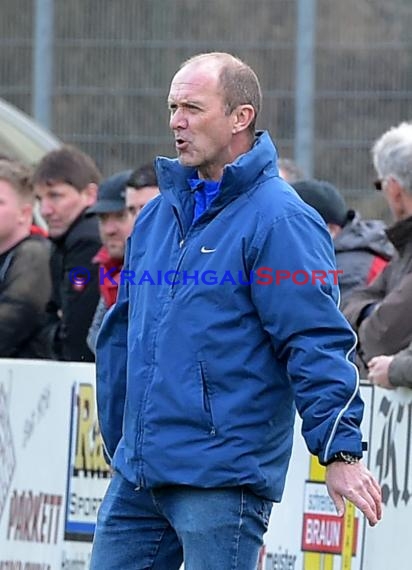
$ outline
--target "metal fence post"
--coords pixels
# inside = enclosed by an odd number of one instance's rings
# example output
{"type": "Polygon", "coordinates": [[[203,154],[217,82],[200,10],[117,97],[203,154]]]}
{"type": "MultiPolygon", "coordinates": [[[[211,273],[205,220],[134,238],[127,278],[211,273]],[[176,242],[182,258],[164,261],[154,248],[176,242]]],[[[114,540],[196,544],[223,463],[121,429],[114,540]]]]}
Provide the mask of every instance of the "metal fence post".
{"type": "Polygon", "coordinates": [[[54,37],[54,0],[35,0],[34,44],[33,49],[33,81],[32,104],[33,115],[37,121],[47,128],[52,129],[52,106],[53,84],[54,37]]]}
{"type": "Polygon", "coordinates": [[[294,157],[297,163],[304,171],[308,177],[312,177],[314,172],[314,158],[315,142],[314,138],[315,112],[314,102],[315,98],[315,72],[316,64],[315,51],[316,29],[316,14],[317,0],[297,0],[296,52],[295,83],[295,142],[294,157]]]}

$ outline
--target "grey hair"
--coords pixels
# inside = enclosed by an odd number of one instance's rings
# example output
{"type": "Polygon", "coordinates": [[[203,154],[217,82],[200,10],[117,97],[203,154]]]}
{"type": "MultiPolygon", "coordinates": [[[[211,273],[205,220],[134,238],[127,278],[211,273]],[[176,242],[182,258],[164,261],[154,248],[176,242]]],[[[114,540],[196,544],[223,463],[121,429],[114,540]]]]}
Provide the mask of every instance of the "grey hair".
{"type": "Polygon", "coordinates": [[[250,66],[238,58],[230,54],[222,52],[212,52],[195,55],[181,64],[180,69],[189,64],[196,63],[208,62],[208,60],[214,60],[220,63],[219,78],[219,82],[223,91],[225,103],[226,111],[228,115],[241,104],[248,104],[253,107],[255,114],[254,118],[248,128],[251,133],[254,134],[256,123],[256,119],[261,109],[262,103],[262,96],[260,84],[257,75],[250,66]]]}
{"type": "Polygon", "coordinates": [[[374,144],[372,148],[372,157],[374,166],[380,178],[391,176],[396,179],[403,188],[410,193],[412,193],[412,122],[401,122],[397,127],[392,127],[381,136],[374,144]]]}

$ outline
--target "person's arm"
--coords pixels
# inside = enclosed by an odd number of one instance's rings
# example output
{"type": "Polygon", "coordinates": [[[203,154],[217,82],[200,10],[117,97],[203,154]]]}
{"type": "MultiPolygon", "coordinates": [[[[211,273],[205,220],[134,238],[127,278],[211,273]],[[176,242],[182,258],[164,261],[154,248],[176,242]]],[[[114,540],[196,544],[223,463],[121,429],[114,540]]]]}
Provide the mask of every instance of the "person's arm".
{"type": "MultiPolygon", "coordinates": [[[[311,453],[318,456],[321,463],[326,464],[339,452],[344,451],[362,457],[362,438],[360,428],[363,412],[363,404],[359,391],[359,378],[356,368],[350,361],[355,345],[355,337],[347,321],[337,307],[339,293],[331,278],[324,281],[310,279],[306,285],[298,285],[290,278],[267,286],[252,284],[252,297],[264,328],[271,338],[276,357],[284,363],[292,386],[298,411],[303,420],[302,434],[311,453]]],[[[327,272],[335,270],[333,249],[329,234],[323,226],[308,215],[289,216],[273,224],[263,243],[254,245],[259,252],[254,262],[254,270],[261,266],[288,271],[291,275],[296,271],[304,271],[312,278],[314,270],[334,277],[327,272]]],[[[381,517],[379,487],[363,463],[348,465],[342,462],[332,464],[328,469],[328,489],[338,509],[341,510],[344,496],[362,510],[372,526],[381,517]]]]}
{"type": "Polygon", "coordinates": [[[392,356],[381,355],[373,358],[367,363],[368,369],[368,374],[367,378],[371,383],[384,388],[389,389],[394,389],[394,386],[390,383],[389,378],[389,367],[394,357],[392,356]]]}
{"type": "MultiPolygon", "coordinates": [[[[122,436],[123,416],[126,393],[128,345],[127,341],[128,327],[129,293],[129,285],[127,280],[124,284],[120,283],[116,303],[107,312],[104,318],[97,337],[96,350],[96,389],[99,425],[107,457],[111,461],[118,444],[122,436]]],[[[124,268],[127,272],[129,255],[127,245],[125,259],[124,268]]]]}
{"type": "Polygon", "coordinates": [[[412,389],[412,344],[406,349],[396,354],[389,365],[389,383],[394,387],[403,387],[412,389]]]}
{"type": "Polygon", "coordinates": [[[369,316],[362,323],[358,331],[359,345],[359,351],[362,352],[364,361],[367,362],[374,356],[379,355],[389,355],[397,353],[412,341],[412,332],[410,312],[410,306],[412,299],[412,274],[407,274],[399,283],[382,301],[369,316]]]}
{"type": "Polygon", "coordinates": [[[20,354],[19,350],[36,332],[42,320],[47,302],[51,292],[51,281],[49,265],[49,251],[48,244],[36,239],[28,240],[17,246],[1,287],[0,300],[0,357],[8,357],[20,354]]]}
{"type": "Polygon", "coordinates": [[[79,239],[74,242],[67,251],[65,256],[62,289],[62,315],[60,329],[60,334],[63,360],[74,361],[83,361],[90,362],[94,361],[94,356],[88,347],[86,342],[88,331],[94,315],[100,296],[98,280],[98,266],[91,261],[99,247],[99,243],[91,239],[79,239]],[[89,281],[83,285],[75,280],[74,270],[79,267],[85,269],[90,277],[89,281]]]}
{"type": "Polygon", "coordinates": [[[88,331],[87,340],[87,344],[89,348],[94,355],[96,354],[96,343],[98,334],[103,320],[108,308],[103,297],[100,297],[93,319],[88,331]]]}
{"type": "Polygon", "coordinates": [[[412,342],[407,348],[394,355],[388,356],[384,355],[373,357],[368,364],[369,369],[368,380],[374,384],[387,389],[394,389],[397,387],[404,387],[412,389],[412,342]]]}
{"type": "Polygon", "coordinates": [[[357,331],[363,321],[384,298],[386,290],[386,284],[387,274],[384,270],[370,285],[352,291],[345,299],[341,306],[342,311],[355,331],[357,331]]]}

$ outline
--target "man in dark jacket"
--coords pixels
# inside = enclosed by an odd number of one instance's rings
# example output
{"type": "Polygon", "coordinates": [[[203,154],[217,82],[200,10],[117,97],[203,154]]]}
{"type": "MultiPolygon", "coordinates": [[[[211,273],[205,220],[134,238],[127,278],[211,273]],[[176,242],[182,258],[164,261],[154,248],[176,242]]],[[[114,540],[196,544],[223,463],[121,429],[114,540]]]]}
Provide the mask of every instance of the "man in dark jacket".
{"type": "Polygon", "coordinates": [[[49,265],[50,245],[44,237],[31,235],[31,228],[34,200],[33,188],[30,182],[31,171],[17,162],[3,159],[0,163],[0,357],[33,358],[42,356],[36,339],[51,290],[51,282],[49,265]]]}
{"type": "Polygon", "coordinates": [[[333,239],[336,259],[337,269],[342,272],[338,275],[342,306],[348,300],[353,290],[361,286],[369,285],[383,270],[392,256],[394,250],[386,235],[384,222],[377,220],[363,220],[358,212],[348,209],[343,197],[335,186],[328,182],[314,179],[307,179],[292,183],[293,187],[304,201],[317,210],[327,225],[333,239]]]}
{"type": "Polygon", "coordinates": [[[267,132],[255,134],[255,123],[262,99],[258,79],[250,67],[227,53],[199,55],[184,63],[172,80],[169,96],[170,124],[179,160],[158,158],[156,164],[161,194],[144,207],[129,239],[125,262],[130,281],[119,287],[118,299],[103,321],[97,344],[97,378],[99,422],[115,473],[99,511],[90,570],[150,568],[178,570],[184,556],[185,570],[254,570],[273,501],[280,501],[291,451],[295,406],[303,416],[303,433],[308,446],[326,466],[328,490],[342,515],[346,496],[364,512],[373,526],[381,515],[380,488],[361,460],[362,440],[359,428],[363,410],[356,368],[347,359],[354,346],[354,335],[337,306],[338,287],[324,276],[335,270],[330,237],[318,214],[301,201],[278,173],[275,148],[267,132]],[[285,272],[318,271],[324,278],[302,287],[285,272]],[[283,279],[270,283],[270,270],[283,270],[283,279]]]}
{"type": "Polygon", "coordinates": [[[368,363],[373,356],[394,354],[407,347],[412,340],[412,320],[410,316],[410,310],[412,303],[412,123],[402,123],[383,134],[376,142],[372,150],[374,165],[379,177],[375,184],[377,190],[382,191],[396,221],[394,225],[387,230],[388,237],[396,249],[396,253],[392,260],[381,274],[369,287],[365,287],[354,292],[342,310],[358,334],[358,356],[362,374],[366,377],[368,363]]]}
{"type": "Polygon", "coordinates": [[[45,339],[46,357],[60,360],[75,361],[94,361],[94,356],[87,346],[86,338],[99,298],[98,273],[96,265],[91,262],[101,245],[96,215],[86,215],[86,209],[95,203],[100,174],[91,158],[76,148],[66,146],[45,155],[34,172],[33,181],[36,194],[40,202],[40,211],[48,225],[49,235],[53,243],[51,266],[53,291],[47,307],[47,321],[43,331],[45,339]]]}

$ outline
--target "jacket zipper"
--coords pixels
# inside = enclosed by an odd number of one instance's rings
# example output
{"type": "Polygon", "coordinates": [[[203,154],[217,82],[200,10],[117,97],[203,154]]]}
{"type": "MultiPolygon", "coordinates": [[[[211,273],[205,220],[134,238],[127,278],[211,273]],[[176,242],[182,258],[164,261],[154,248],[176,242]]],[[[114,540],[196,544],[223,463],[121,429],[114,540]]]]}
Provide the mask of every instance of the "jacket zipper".
{"type": "Polygon", "coordinates": [[[201,378],[202,385],[203,401],[203,405],[206,412],[209,418],[210,428],[209,432],[211,436],[216,436],[216,429],[214,423],[213,415],[212,411],[210,394],[206,376],[205,365],[202,361],[199,361],[200,374],[201,378]]]}

